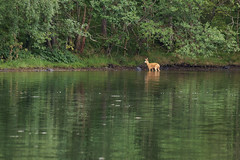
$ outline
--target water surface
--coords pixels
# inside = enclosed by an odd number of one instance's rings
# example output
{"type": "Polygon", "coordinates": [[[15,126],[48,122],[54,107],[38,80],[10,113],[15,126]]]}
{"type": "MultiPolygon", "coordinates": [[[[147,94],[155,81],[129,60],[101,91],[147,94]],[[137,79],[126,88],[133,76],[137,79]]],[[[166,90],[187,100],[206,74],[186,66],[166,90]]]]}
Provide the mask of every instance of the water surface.
{"type": "Polygon", "coordinates": [[[90,160],[97,159],[114,160],[121,159],[137,160],[144,159],[148,160],[167,159],[172,160],[177,159],[211,160],[215,159],[222,160],[240,159],[240,85],[240,72],[175,72],[171,71],[158,73],[125,71],[113,71],[109,72],[99,71],[90,72],[40,72],[0,73],[0,159],[11,159],[26,160],[30,159],[47,160],[64,160],[75,159],[90,160]]]}

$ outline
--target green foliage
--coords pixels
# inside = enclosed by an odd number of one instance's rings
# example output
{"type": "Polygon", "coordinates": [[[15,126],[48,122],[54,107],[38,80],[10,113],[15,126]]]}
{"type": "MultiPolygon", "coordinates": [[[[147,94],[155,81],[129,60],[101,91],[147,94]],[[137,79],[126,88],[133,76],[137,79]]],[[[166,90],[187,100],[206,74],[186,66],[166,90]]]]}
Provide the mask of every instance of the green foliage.
{"type": "Polygon", "coordinates": [[[171,35],[173,35],[173,29],[170,27],[164,27],[164,24],[161,22],[155,22],[152,20],[149,21],[140,23],[140,31],[139,33],[141,34],[142,38],[147,38],[147,42],[150,43],[152,43],[157,40],[164,44],[168,49],[171,49],[172,42],[170,34],[171,35]]]}
{"type": "Polygon", "coordinates": [[[123,49],[127,49],[126,42],[130,39],[131,33],[132,28],[131,27],[135,25],[140,18],[138,14],[137,5],[138,5],[136,1],[130,0],[113,1],[105,0],[102,1],[98,0],[94,0],[96,1],[91,1],[91,5],[93,6],[95,12],[94,15],[95,18],[98,19],[100,18],[101,20],[105,19],[107,22],[107,39],[101,35],[98,36],[98,39],[103,40],[102,42],[104,47],[111,45],[111,47],[115,47],[122,50],[123,49]]]}
{"type": "Polygon", "coordinates": [[[177,40],[177,45],[182,47],[176,50],[177,53],[185,55],[193,56],[201,55],[210,56],[218,51],[226,42],[224,35],[216,28],[213,28],[208,25],[210,24],[205,24],[205,26],[199,23],[192,26],[188,25],[190,24],[183,23],[182,22],[182,27],[184,28],[186,32],[181,33],[182,39],[177,40]]]}
{"type": "Polygon", "coordinates": [[[38,68],[51,66],[52,64],[50,62],[42,60],[42,59],[34,57],[33,55],[29,55],[28,57],[24,57],[24,59],[20,59],[20,58],[13,61],[9,61],[9,60],[3,63],[0,62],[0,68],[2,69],[7,68],[11,68],[9,69],[14,68],[12,69],[19,68],[34,68],[38,67],[38,68]]]}
{"type": "Polygon", "coordinates": [[[65,63],[69,63],[78,62],[79,60],[77,56],[72,54],[72,53],[68,51],[64,51],[55,49],[56,50],[35,50],[35,55],[38,55],[43,59],[47,61],[53,62],[57,62],[61,63],[61,62],[65,63]]]}
{"type": "Polygon", "coordinates": [[[145,54],[144,52],[157,48],[163,49],[168,53],[170,52],[179,55],[192,57],[203,56],[207,57],[215,55],[219,52],[223,52],[227,54],[237,54],[239,50],[240,15],[239,17],[240,6],[238,1],[203,0],[190,0],[186,1],[178,0],[151,0],[145,1],[123,0],[93,0],[89,1],[85,0],[53,0],[49,1],[43,0],[24,0],[20,1],[14,0],[8,1],[0,0],[0,53],[1,59],[7,60],[18,59],[20,55],[27,54],[39,49],[39,55],[44,59],[53,62],[59,62],[68,63],[77,62],[76,57],[72,54],[83,52],[84,47],[89,48],[94,48],[93,55],[99,55],[96,51],[107,53],[108,55],[114,52],[121,55],[130,56],[137,54],[145,54]],[[66,48],[72,51],[65,53],[66,48]]]}
{"type": "Polygon", "coordinates": [[[31,55],[31,52],[26,49],[24,49],[23,50],[22,45],[24,43],[20,42],[15,41],[14,43],[7,48],[6,46],[5,48],[1,50],[0,55],[0,59],[3,60],[10,60],[10,61],[12,60],[27,58],[31,55]]]}
{"type": "Polygon", "coordinates": [[[100,56],[92,55],[94,56],[85,57],[81,58],[80,61],[80,62],[84,64],[85,67],[107,67],[108,65],[109,64],[118,65],[118,64],[117,60],[113,59],[103,55],[98,55],[100,56]]]}

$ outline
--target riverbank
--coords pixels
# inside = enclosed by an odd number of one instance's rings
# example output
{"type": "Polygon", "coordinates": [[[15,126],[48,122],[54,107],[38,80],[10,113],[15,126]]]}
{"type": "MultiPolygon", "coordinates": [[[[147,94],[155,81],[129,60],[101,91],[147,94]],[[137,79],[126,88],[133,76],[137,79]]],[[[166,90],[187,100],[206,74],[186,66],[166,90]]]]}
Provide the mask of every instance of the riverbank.
{"type": "Polygon", "coordinates": [[[50,71],[48,72],[57,71],[107,71],[122,70],[126,70],[147,71],[147,67],[144,63],[144,60],[147,56],[151,62],[158,62],[161,66],[161,70],[175,70],[198,71],[203,71],[226,70],[240,70],[240,55],[228,56],[209,57],[207,58],[201,57],[193,58],[177,56],[162,54],[149,54],[141,56],[139,55],[130,57],[124,56],[115,57],[103,56],[105,55],[100,56],[80,57],[79,60],[73,63],[63,63],[53,62],[47,61],[39,57],[30,56],[30,57],[23,59],[18,59],[10,61],[0,61],[0,72],[33,72],[50,71]]]}
{"type": "MultiPolygon", "coordinates": [[[[110,66],[102,67],[93,67],[73,68],[55,67],[51,68],[47,67],[48,68],[43,67],[27,68],[6,68],[0,69],[0,72],[55,72],[74,71],[122,71],[126,70],[133,71],[148,71],[147,66],[142,66],[144,65],[138,66],[115,66],[111,64],[108,65],[110,66]]],[[[240,71],[240,66],[235,65],[221,66],[201,66],[197,65],[181,64],[178,64],[174,65],[162,65],[161,67],[161,71],[225,71],[240,71]]]]}

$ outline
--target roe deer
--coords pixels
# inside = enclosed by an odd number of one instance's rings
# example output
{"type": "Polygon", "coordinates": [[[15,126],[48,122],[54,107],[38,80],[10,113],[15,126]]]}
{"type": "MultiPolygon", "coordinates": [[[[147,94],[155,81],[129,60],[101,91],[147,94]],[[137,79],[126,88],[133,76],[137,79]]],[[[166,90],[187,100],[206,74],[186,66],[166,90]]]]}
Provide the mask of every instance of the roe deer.
{"type": "Polygon", "coordinates": [[[149,72],[150,71],[153,69],[155,69],[155,71],[160,71],[160,65],[157,63],[149,63],[148,59],[149,58],[145,59],[145,63],[147,64],[149,72]]]}

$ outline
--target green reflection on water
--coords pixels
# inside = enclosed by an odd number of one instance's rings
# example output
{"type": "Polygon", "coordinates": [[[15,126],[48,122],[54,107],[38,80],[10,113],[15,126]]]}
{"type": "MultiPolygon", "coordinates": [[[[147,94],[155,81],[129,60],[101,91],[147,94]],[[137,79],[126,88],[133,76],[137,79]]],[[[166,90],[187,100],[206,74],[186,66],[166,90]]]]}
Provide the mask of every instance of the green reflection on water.
{"type": "Polygon", "coordinates": [[[164,72],[158,73],[125,71],[119,72],[104,72],[54,72],[50,73],[42,72],[24,73],[0,73],[0,159],[98,159],[102,157],[106,159],[191,159],[240,159],[239,147],[240,133],[239,127],[240,77],[239,72],[164,72]]]}

